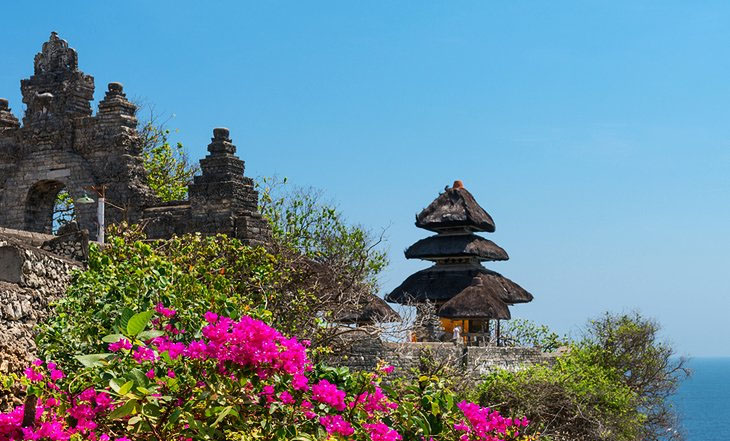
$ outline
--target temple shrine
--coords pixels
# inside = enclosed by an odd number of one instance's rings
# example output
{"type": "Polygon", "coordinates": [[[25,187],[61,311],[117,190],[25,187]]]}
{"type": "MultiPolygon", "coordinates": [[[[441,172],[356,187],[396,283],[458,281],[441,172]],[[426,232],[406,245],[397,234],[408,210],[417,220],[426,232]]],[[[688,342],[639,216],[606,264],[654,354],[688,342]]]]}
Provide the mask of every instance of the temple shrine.
{"type": "Polygon", "coordinates": [[[471,345],[495,343],[499,345],[499,321],[510,318],[509,306],[532,301],[533,296],[519,285],[498,273],[485,268],[481,263],[487,261],[504,261],[509,259],[507,252],[493,242],[474,233],[481,232],[495,232],[495,225],[491,217],[477,202],[461,181],[455,181],[452,187],[448,187],[435,200],[416,216],[416,226],[436,233],[411,245],[405,252],[406,258],[432,261],[433,265],[410,276],[385,297],[387,301],[412,306],[425,303],[433,304],[445,333],[442,340],[454,335],[471,345]],[[489,324],[496,321],[496,332],[492,332],[489,324]],[[461,328],[455,334],[456,325],[461,328]]]}

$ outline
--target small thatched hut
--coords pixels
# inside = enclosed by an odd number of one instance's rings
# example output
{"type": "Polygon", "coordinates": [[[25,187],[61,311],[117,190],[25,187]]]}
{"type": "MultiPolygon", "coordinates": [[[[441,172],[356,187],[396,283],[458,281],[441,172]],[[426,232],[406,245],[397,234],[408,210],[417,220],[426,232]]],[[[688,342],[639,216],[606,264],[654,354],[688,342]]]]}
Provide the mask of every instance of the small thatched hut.
{"type": "Polygon", "coordinates": [[[376,324],[381,323],[391,323],[400,322],[402,319],[398,313],[382,299],[374,295],[369,294],[366,299],[353,307],[335,313],[334,319],[337,323],[346,324],[353,324],[359,326],[376,324]]]}

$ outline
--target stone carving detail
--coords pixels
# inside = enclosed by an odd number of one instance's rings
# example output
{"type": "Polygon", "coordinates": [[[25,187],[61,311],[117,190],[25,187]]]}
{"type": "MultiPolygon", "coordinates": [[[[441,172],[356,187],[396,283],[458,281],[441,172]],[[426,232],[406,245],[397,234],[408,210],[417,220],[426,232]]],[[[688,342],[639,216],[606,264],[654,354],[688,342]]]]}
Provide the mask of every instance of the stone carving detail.
{"type": "MultiPolygon", "coordinates": [[[[91,187],[104,188],[109,205],[106,210],[106,225],[121,221],[148,223],[150,237],[163,238],[176,234],[199,231],[208,234],[225,233],[253,243],[259,243],[267,239],[267,225],[258,213],[257,195],[250,178],[244,177],[244,162],[237,157],[227,129],[215,129],[208,156],[201,161],[202,173],[190,187],[190,200],[162,204],[147,184],[137,129],[136,108],[127,98],[121,83],[110,83],[96,115],[92,114],[91,102],[94,95],[94,78],[78,69],[77,52],[54,32],[35,58],[33,76],[21,81],[22,100],[27,105],[22,126],[11,111],[7,99],[0,99],[0,226],[44,233],[51,233],[53,204],[57,193],[65,188],[76,201],[86,193],[94,195],[91,187]]],[[[79,227],[89,231],[92,240],[97,236],[96,204],[76,206],[79,227]]]]}
{"type": "Polygon", "coordinates": [[[13,115],[9,107],[8,99],[0,98],[0,132],[7,129],[14,129],[20,126],[18,119],[13,115]]]}
{"type": "Polygon", "coordinates": [[[49,41],[45,42],[42,47],[42,51],[35,56],[34,65],[35,73],[40,74],[54,71],[63,70],[75,71],[78,67],[78,60],[76,51],[70,47],[66,41],[59,38],[57,32],[52,32],[49,41]]]}

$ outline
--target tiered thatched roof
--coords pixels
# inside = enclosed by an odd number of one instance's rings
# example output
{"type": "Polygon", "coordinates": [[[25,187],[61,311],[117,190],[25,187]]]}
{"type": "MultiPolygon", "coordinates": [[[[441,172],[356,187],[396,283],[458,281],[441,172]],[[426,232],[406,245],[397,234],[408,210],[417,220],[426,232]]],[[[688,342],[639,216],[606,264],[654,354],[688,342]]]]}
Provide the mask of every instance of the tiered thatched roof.
{"type": "Polygon", "coordinates": [[[503,301],[496,297],[491,287],[483,284],[483,280],[479,277],[475,277],[471,285],[443,305],[438,311],[438,315],[444,318],[465,320],[506,319],[512,318],[508,307],[503,301]]]}
{"type": "Polygon", "coordinates": [[[420,240],[408,248],[405,252],[406,258],[411,259],[437,260],[449,257],[475,257],[482,261],[501,261],[508,260],[509,257],[506,251],[491,241],[473,234],[465,235],[436,235],[420,240]]]}
{"type": "Polygon", "coordinates": [[[470,286],[474,277],[480,277],[485,288],[489,290],[502,301],[507,304],[527,303],[533,300],[533,296],[519,285],[498,273],[489,270],[479,265],[436,265],[417,272],[410,276],[399,286],[386,296],[386,301],[403,304],[422,303],[428,301],[440,303],[450,300],[470,286]]]}
{"type": "Polygon", "coordinates": [[[458,228],[464,228],[470,231],[476,231],[495,232],[495,226],[491,217],[476,201],[469,191],[465,189],[460,181],[456,181],[453,187],[447,189],[441,194],[428,206],[416,216],[416,226],[425,229],[436,232],[458,228]]]}

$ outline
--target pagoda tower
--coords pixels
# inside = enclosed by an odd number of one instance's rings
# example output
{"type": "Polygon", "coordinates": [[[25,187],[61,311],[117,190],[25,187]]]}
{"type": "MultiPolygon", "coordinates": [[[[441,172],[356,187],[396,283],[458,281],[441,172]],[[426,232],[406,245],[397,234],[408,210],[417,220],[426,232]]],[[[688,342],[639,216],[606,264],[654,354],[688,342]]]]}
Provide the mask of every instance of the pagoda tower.
{"type": "Polygon", "coordinates": [[[386,297],[386,301],[413,306],[429,302],[434,305],[445,331],[450,334],[457,324],[461,325],[468,342],[474,337],[480,336],[482,341],[490,337],[489,320],[510,319],[509,306],[532,301],[533,296],[517,284],[498,273],[484,267],[481,262],[509,260],[509,256],[503,248],[474,233],[495,231],[495,225],[491,217],[476,201],[470,192],[465,189],[461,181],[455,181],[416,217],[416,226],[437,233],[411,245],[405,252],[406,258],[426,260],[435,263],[430,267],[412,274],[386,297]]]}

